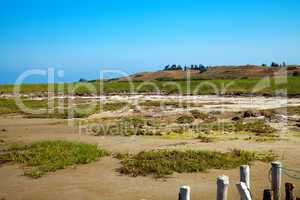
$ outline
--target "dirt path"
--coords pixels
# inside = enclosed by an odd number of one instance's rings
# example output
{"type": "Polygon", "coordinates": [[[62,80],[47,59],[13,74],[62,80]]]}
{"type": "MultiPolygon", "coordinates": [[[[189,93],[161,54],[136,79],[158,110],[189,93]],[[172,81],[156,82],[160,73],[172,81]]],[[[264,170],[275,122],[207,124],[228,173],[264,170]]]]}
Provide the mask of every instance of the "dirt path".
{"type": "MultiPolygon", "coordinates": [[[[115,171],[119,166],[119,161],[110,157],[107,157],[95,163],[84,165],[57,171],[35,180],[22,176],[23,170],[20,165],[6,165],[0,166],[0,198],[9,199],[90,199],[113,200],[139,200],[143,199],[152,200],[172,200],[177,199],[178,188],[182,185],[190,185],[192,188],[192,199],[215,199],[216,185],[216,176],[224,174],[230,176],[230,184],[229,199],[238,199],[237,193],[235,185],[239,178],[239,173],[238,169],[228,170],[211,170],[207,173],[179,174],[174,174],[170,178],[163,180],[156,180],[151,177],[138,177],[134,178],[126,176],[122,176],[115,171]]],[[[234,140],[222,141],[211,143],[201,143],[196,140],[179,140],[161,139],[153,137],[97,137],[93,136],[79,135],[76,128],[68,127],[65,122],[61,120],[39,119],[23,119],[17,116],[9,116],[0,118],[0,130],[6,129],[0,132],[0,138],[5,143],[1,143],[2,147],[15,143],[27,143],[40,140],[54,140],[58,139],[73,140],[99,144],[102,147],[112,152],[137,152],[150,149],[165,148],[228,150],[234,148],[256,150],[273,150],[280,155],[280,159],[286,167],[296,169],[300,167],[300,153],[299,149],[300,142],[300,138],[290,136],[288,141],[284,140],[275,142],[260,143],[241,140],[234,140]]],[[[257,162],[251,168],[251,187],[254,199],[261,199],[263,189],[269,188],[268,173],[270,165],[265,163],[257,162]]],[[[296,180],[291,180],[287,176],[283,176],[284,181],[292,181],[296,186],[296,194],[300,197],[300,182],[296,180]]]]}

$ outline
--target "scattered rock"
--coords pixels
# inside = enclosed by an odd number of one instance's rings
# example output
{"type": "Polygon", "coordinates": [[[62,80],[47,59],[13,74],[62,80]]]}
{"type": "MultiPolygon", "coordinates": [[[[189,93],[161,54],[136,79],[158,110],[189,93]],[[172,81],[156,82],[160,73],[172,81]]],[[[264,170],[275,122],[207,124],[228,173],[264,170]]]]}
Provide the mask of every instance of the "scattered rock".
{"type": "Polygon", "coordinates": [[[241,118],[242,117],[236,116],[231,119],[234,121],[239,121],[241,118]]]}
{"type": "Polygon", "coordinates": [[[8,130],[4,128],[0,130],[3,132],[6,132],[8,130]]]}
{"type": "Polygon", "coordinates": [[[261,96],[268,97],[272,97],[272,95],[267,93],[263,93],[263,95],[261,96]]]}
{"type": "Polygon", "coordinates": [[[222,113],[221,111],[212,111],[210,112],[209,113],[209,114],[216,115],[218,115],[222,113]]]}
{"type": "Polygon", "coordinates": [[[255,112],[251,111],[245,111],[243,115],[243,119],[244,118],[256,117],[260,115],[259,114],[255,112]]]}
{"type": "Polygon", "coordinates": [[[271,109],[269,110],[262,110],[259,112],[261,116],[263,116],[267,119],[271,121],[272,119],[272,121],[277,120],[281,120],[282,118],[282,116],[278,115],[280,114],[276,112],[276,110],[271,109]]]}

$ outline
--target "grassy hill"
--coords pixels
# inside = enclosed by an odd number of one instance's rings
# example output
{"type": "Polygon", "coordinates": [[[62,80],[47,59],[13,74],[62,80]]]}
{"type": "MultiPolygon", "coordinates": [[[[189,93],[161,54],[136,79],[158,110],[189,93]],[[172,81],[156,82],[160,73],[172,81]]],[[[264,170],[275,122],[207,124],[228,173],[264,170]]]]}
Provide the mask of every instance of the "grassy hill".
{"type": "Polygon", "coordinates": [[[135,74],[128,77],[123,77],[119,80],[126,80],[129,78],[136,81],[161,80],[185,80],[188,76],[192,79],[204,80],[223,79],[234,79],[257,78],[261,78],[266,76],[283,75],[286,73],[289,75],[300,74],[300,66],[290,66],[285,68],[273,67],[267,67],[251,65],[246,65],[244,66],[226,66],[210,67],[207,71],[203,72],[196,70],[190,70],[186,71],[180,70],[170,70],[164,71],[164,70],[153,72],[147,72],[135,74]]]}
{"type": "MultiPolygon", "coordinates": [[[[135,81],[131,82],[125,81],[109,81],[99,82],[99,81],[88,83],[76,83],[56,84],[53,93],[63,92],[67,94],[81,95],[110,94],[147,93],[156,93],[158,88],[162,94],[220,94],[222,93],[230,95],[241,95],[245,94],[260,95],[275,95],[280,90],[285,90],[289,96],[300,95],[300,76],[295,77],[291,76],[288,77],[276,78],[230,79],[206,80],[193,80],[189,82],[183,80],[175,81],[159,81],[155,80],[149,81],[135,81]],[[93,91],[89,91],[85,85],[86,84],[90,84],[96,89],[93,91]],[[228,89],[223,90],[224,86],[228,89]],[[179,92],[178,86],[180,90],[179,92]]],[[[43,96],[47,95],[48,88],[48,84],[25,84],[21,86],[21,93],[32,93],[43,96]]],[[[0,93],[12,93],[13,91],[14,85],[0,85],[0,93]]]]}
{"type": "MultiPolygon", "coordinates": [[[[158,91],[162,94],[217,94],[240,95],[248,94],[257,95],[277,95],[279,90],[285,91],[290,96],[300,95],[300,67],[295,66],[291,66],[284,68],[277,68],[254,66],[228,66],[224,67],[213,67],[202,73],[197,70],[191,70],[187,71],[177,70],[150,72],[136,74],[128,77],[123,77],[116,80],[94,81],[59,84],[55,84],[54,90],[49,92],[79,95],[119,94],[140,93],[157,93],[158,91]],[[87,85],[95,89],[92,91],[87,89],[87,85]],[[187,76],[191,77],[191,81],[187,81],[187,76]]],[[[48,92],[48,84],[22,84],[20,93],[33,94],[40,96],[46,96],[48,92]]],[[[13,93],[15,84],[7,84],[5,85],[0,85],[0,93],[4,94],[13,93]]]]}

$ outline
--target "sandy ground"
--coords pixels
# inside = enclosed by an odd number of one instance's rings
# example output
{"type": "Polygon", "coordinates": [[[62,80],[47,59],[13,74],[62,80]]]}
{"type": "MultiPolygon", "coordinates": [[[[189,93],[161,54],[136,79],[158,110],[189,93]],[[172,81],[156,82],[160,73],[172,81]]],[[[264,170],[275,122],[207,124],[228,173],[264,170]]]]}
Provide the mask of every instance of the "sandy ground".
{"type": "MultiPolygon", "coordinates": [[[[120,175],[116,170],[120,165],[118,160],[110,157],[106,157],[97,162],[57,171],[35,180],[24,176],[22,166],[8,164],[0,166],[0,199],[73,199],[130,200],[173,200],[178,198],[178,190],[181,185],[190,185],[192,189],[192,199],[215,199],[216,189],[216,179],[218,175],[227,174],[230,178],[229,195],[229,199],[239,199],[235,184],[239,179],[239,169],[225,170],[211,170],[207,173],[179,174],[173,174],[170,178],[164,179],[156,180],[151,177],[136,177],[136,178],[120,175]]],[[[79,135],[77,129],[73,127],[68,127],[66,123],[62,120],[48,119],[26,119],[16,116],[0,117],[0,130],[7,129],[0,132],[0,139],[4,141],[1,145],[17,143],[27,143],[40,140],[50,140],[60,139],[81,141],[85,142],[98,144],[102,147],[112,152],[137,152],[144,150],[161,148],[200,149],[206,149],[226,151],[233,148],[255,150],[273,150],[280,155],[280,159],[287,168],[298,169],[300,165],[300,138],[296,137],[288,136],[288,140],[262,143],[247,141],[241,139],[237,140],[230,140],[211,143],[201,143],[196,140],[162,139],[155,137],[123,137],[119,136],[113,137],[100,137],[84,135],[79,135]]],[[[262,194],[264,189],[270,188],[268,175],[270,164],[266,163],[256,162],[251,166],[251,187],[253,199],[262,199],[262,194]]],[[[295,192],[300,197],[300,181],[292,179],[283,174],[283,183],[287,181],[293,182],[296,186],[295,192]]]]}

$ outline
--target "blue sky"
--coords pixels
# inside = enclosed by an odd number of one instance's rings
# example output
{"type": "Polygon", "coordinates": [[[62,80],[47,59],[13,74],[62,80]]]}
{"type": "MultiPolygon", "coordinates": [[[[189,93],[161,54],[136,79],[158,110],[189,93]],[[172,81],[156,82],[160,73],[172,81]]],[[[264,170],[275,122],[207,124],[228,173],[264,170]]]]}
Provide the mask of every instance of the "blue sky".
{"type": "MultiPolygon", "coordinates": [[[[0,83],[13,83],[19,74],[29,69],[45,69],[49,67],[65,71],[65,77],[58,81],[75,81],[80,78],[93,79],[97,78],[100,69],[120,69],[129,73],[156,70],[167,64],[201,64],[209,65],[232,64],[252,64],[270,63],[271,61],[293,63],[300,63],[300,1],[296,0],[155,0],[0,0],[0,64],[1,76],[0,83]]],[[[40,77],[33,77],[27,80],[37,82],[45,80],[40,77]]]]}

